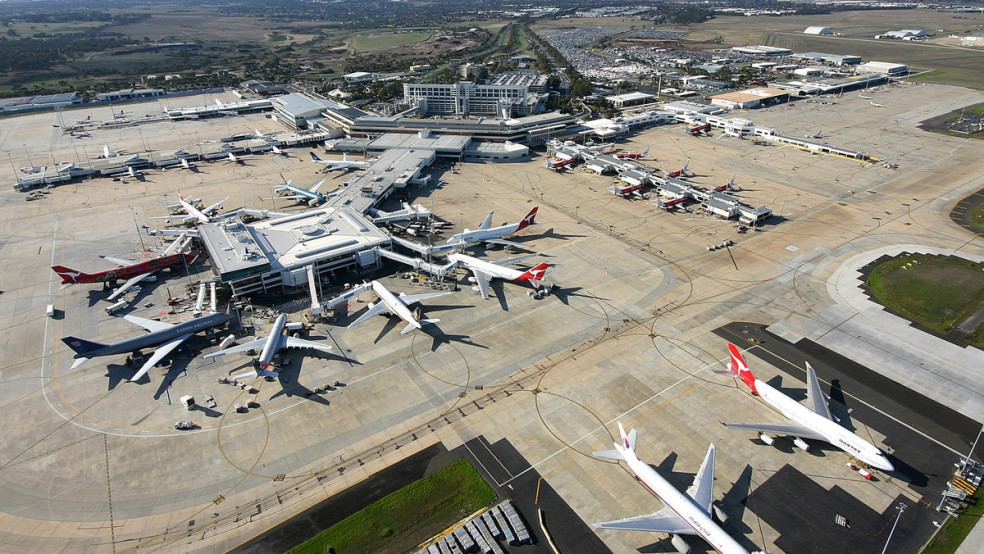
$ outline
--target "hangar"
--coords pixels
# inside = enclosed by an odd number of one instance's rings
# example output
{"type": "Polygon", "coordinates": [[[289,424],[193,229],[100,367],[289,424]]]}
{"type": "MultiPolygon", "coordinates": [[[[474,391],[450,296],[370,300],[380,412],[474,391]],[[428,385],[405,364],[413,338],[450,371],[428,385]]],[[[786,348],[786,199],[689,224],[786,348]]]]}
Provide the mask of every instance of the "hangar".
{"type": "Polygon", "coordinates": [[[741,91],[716,95],[710,97],[711,105],[723,107],[729,109],[751,109],[775,104],[785,102],[789,100],[789,92],[781,89],[773,88],[758,88],[741,91]]]}

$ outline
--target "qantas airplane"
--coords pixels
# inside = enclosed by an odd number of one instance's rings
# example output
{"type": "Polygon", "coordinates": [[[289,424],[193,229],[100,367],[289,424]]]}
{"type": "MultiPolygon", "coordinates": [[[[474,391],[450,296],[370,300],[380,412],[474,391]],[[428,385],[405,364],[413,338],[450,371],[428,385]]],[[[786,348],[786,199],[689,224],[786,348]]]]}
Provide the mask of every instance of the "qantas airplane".
{"type": "Polygon", "coordinates": [[[595,524],[597,528],[664,533],[670,534],[672,544],[680,552],[690,552],[690,548],[680,535],[696,535],[703,539],[718,552],[724,554],[749,554],[746,550],[712,520],[712,509],[719,520],[725,520],[724,514],[713,504],[713,494],[715,446],[711,444],[691,486],[683,494],[666,480],[647,463],[640,460],[636,454],[637,431],[633,429],[627,434],[619,421],[619,427],[622,443],[613,443],[614,450],[596,451],[592,454],[598,458],[625,462],[639,481],[665,505],[663,509],[652,514],[595,524]]]}
{"type": "Polygon", "coordinates": [[[473,289],[481,293],[483,299],[489,299],[489,282],[493,277],[515,282],[528,282],[538,291],[543,285],[543,280],[548,267],[548,263],[542,263],[525,272],[503,267],[506,265],[530,257],[528,255],[491,262],[486,261],[462,254],[455,253],[448,256],[448,261],[463,266],[472,272],[473,276],[468,280],[476,285],[473,289]]]}
{"type": "Polygon", "coordinates": [[[76,353],[72,369],[76,368],[93,357],[106,356],[139,351],[144,348],[157,347],[154,353],[133,376],[129,381],[137,381],[192,335],[198,332],[223,325],[235,316],[224,313],[217,313],[183,322],[179,324],[174,324],[127,315],[124,319],[145,328],[150,333],[107,345],[73,337],[66,337],[61,340],[76,353]]]}
{"type": "Polygon", "coordinates": [[[465,245],[478,243],[495,244],[523,248],[523,244],[502,240],[502,237],[512,234],[532,225],[536,225],[535,218],[538,207],[534,207],[519,223],[507,224],[495,227],[491,227],[493,212],[489,213],[477,230],[464,229],[462,233],[455,234],[447,240],[445,244],[456,244],[465,245]]]}
{"type": "Polygon", "coordinates": [[[562,170],[575,164],[579,160],[575,157],[572,157],[564,159],[546,159],[546,168],[556,170],[562,170]]]}
{"type": "Polygon", "coordinates": [[[729,343],[731,359],[730,370],[719,372],[739,378],[759,397],[790,419],[780,423],[753,423],[745,424],[721,423],[729,428],[758,431],[764,443],[771,444],[773,439],[766,433],[774,433],[793,437],[795,445],[805,451],[810,447],[803,439],[823,440],[831,444],[870,466],[886,471],[894,471],[894,467],[882,451],[842,426],[834,420],[813,369],[807,362],[807,405],[801,404],[769,385],[755,378],[736,346],[729,343]]]}
{"type": "Polygon", "coordinates": [[[406,334],[414,330],[420,330],[424,324],[434,324],[440,321],[439,319],[418,319],[408,306],[412,304],[424,300],[453,294],[449,292],[429,293],[410,295],[402,293],[398,296],[389,291],[384,285],[375,280],[356,287],[330,302],[325,306],[334,305],[355,295],[371,289],[380,300],[377,304],[370,303],[368,311],[351,323],[347,328],[352,328],[376,315],[387,314],[396,315],[407,323],[400,334],[406,334]]]}
{"type": "Polygon", "coordinates": [[[191,254],[180,253],[191,239],[182,236],[171,244],[161,256],[141,262],[130,260],[105,256],[100,257],[109,261],[120,264],[120,267],[91,274],[78,271],[62,266],[51,267],[62,279],[62,289],[77,283],[103,283],[114,284],[120,279],[126,279],[126,282],[110,295],[107,300],[114,300],[141,281],[146,279],[159,270],[171,267],[184,261],[191,264],[195,257],[191,254]]]}
{"type": "Polygon", "coordinates": [[[345,170],[363,169],[368,167],[374,162],[370,161],[357,161],[347,159],[347,154],[343,153],[343,160],[323,160],[314,153],[310,152],[313,162],[326,166],[322,171],[345,170]]]}
{"type": "Polygon", "coordinates": [[[210,359],[235,353],[260,350],[260,356],[254,360],[254,371],[235,376],[235,380],[258,377],[277,377],[276,373],[268,370],[275,354],[284,349],[291,348],[309,348],[326,352],[332,349],[330,345],[320,343],[292,337],[284,332],[287,322],[287,314],[281,314],[276,320],[267,337],[255,340],[205,355],[202,359],[210,359]]]}

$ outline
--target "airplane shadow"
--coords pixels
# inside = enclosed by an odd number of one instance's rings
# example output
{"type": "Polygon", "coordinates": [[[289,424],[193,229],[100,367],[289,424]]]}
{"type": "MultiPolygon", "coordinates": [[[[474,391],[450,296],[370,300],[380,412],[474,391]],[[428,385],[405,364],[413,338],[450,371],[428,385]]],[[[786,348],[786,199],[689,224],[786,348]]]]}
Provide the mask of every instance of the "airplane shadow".
{"type": "Polygon", "coordinates": [[[831,383],[829,409],[830,407],[831,414],[840,425],[854,432],[857,430],[852,422],[839,379],[833,379],[831,383]]]}
{"type": "Polygon", "coordinates": [[[160,385],[154,396],[155,400],[159,399],[165,392],[182,373],[186,373],[187,367],[187,363],[179,363],[173,359],[161,381],[160,385]]]}
{"type": "Polygon", "coordinates": [[[797,402],[801,402],[807,398],[806,389],[804,388],[784,388],[782,385],[782,375],[777,375],[766,381],[766,383],[797,402]]]}
{"type": "MultiPolygon", "coordinates": [[[[747,499],[750,492],[753,469],[750,465],[746,465],[742,472],[729,490],[720,498],[719,505],[728,517],[727,526],[734,531],[731,535],[736,537],[750,533],[752,529],[743,522],[743,518],[747,499]]],[[[749,542],[746,546],[749,551],[755,550],[756,546],[749,542]]]]}
{"type": "Polygon", "coordinates": [[[87,291],[88,299],[88,307],[91,308],[96,305],[102,300],[109,296],[112,292],[107,289],[94,289],[87,291]]]}
{"type": "Polygon", "coordinates": [[[269,398],[272,400],[282,395],[287,397],[300,396],[322,405],[329,406],[329,401],[325,398],[304,386],[300,383],[299,378],[302,367],[302,361],[299,357],[281,358],[285,360],[290,359],[291,363],[289,365],[281,367],[277,377],[282,389],[269,398]]]}
{"type": "Polygon", "coordinates": [[[422,333],[432,338],[431,352],[436,351],[440,344],[445,343],[450,346],[450,342],[454,342],[485,349],[489,348],[484,345],[470,341],[468,335],[447,335],[440,328],[435,325],[423,326],[421,330],[422,333]]]}
{"type": "Polygon", "coordinates": [[[897,480],[908,483],[916,487],[927,487],[929,479],[928,476],[919,470],[909,465],[892,454],[885,453],[895,468],[895,472],[882,472],[897,480]]]}
{"type": "Polygon", "coordinates": [[[127,365],[113,364],[108,364],[106,376],[108,377],[108,385],[107,390],[114,390],[121,382],[125,382],[134,374],[135,370],[127,365]]]}
{"type": "Polygon", "coordinates": [[[386,321],[384,325],[381,329],[379,333],[376,337],[373,342],[374,344],[378,343],[381,339],[391,331],[398,326],[399,323],[404,323],[403,320],[398,317],[392,316],[394,317],[386,317],[386,321]]]}

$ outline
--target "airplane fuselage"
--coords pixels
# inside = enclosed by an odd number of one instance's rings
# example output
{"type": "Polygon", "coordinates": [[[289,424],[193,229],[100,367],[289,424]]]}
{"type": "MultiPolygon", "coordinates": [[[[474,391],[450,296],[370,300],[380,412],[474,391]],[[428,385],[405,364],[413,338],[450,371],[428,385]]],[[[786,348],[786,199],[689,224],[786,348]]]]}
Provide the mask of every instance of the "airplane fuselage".
{"type": "Polygon", "coordinates": [[[286,322],[287,314],[280,314],[272,327],[257,361],[261,369],[267,369],[273,358],[280,348],[281,339],[286,322]]]}
{"type": "Polygon", "coordinates": [[[169,328],[156,331],[140,336],[107,345],[102,348],[88,352],[83,356],[89,358],[107,356],[138,351],[142,349],[166,343],[182,335],[197,333],[210,328],[220,326],[233,319],[231,314],[218,313],[181,323],[169,328]]]}
{"type": "Polygon", "coordinates": [[[687,495],[678,490],[661,476],[648,464],[640,460],[634,452],[615,443],[615,447],[622,455],[632,471],[642,484],[693,529],[695,533],[702,538],[720,554],[748,554],[748,551],[717,525],[710,516],[687,495]]]}
{"type": "MultiPolygon", "coordinates": [[[[125,280],[135,276],[171,267],[184,261],[191,262],[195,257],[190,254],[170,254],[135,264],[120,267],[91,274],[80,274],[72,280],[68,278],[67,283],[90,283],[113,282],[119,280],[125,280]]],[[[63,283],[67,279],[63,277],[63,283]]]]}
{"type": "Polygon", "coordinates": [[[451,237],[446,241],[449,243],[467,243],[469,244],[482,242],[487,240],[500,239],[505,236],[515,232],[519,229],[520,222],[487,229],[475,230],[466,229],[462,232],[451,237]]]}
{"type": "Polygon", "coordinates": [[[505,267],[462,254],[455,253],[448,256],[448,261],[458,263],[469,269],[473,269],[486,274],[493,278],[498,278],[512,281],[523,275],[525,272],[505,267]]]}
{"type": "Polygon", "coordinates": [[[409,308],[402,300],[376,281],[371,282],[373,290],[377,295],[382,303],[394,314],[416,329],[421,329],[421,324],[417,321],[412,312],[409,308]]]}
{"type": "Polygon", "coordinates": [[[894,468],[879,449],[834,421],[828,419],[814,412],[808,407],[784,394],[766,383],[756,379],[755,383],[757,392],[766,403],[778,410],[790,419],[812,429],[825,437],[826,441],[871,466],[890,471],[894,468]]]}

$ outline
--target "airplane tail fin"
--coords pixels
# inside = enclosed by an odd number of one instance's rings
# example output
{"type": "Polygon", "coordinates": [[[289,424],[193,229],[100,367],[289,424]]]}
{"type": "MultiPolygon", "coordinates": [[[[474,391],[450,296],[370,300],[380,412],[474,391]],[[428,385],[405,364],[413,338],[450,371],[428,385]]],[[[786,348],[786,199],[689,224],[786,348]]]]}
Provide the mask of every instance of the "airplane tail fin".
{"type": "Polygon", "coordinates": [[[80,356],[104,347],[107,345],[70,336],[62,339],[63,342],[73,350],[76,354],[80,356]]]}
{"type": "Polygon", "coordinates": [[[733,343],[729,343],[729,348],[731,360],[729,371],[723,372],[739,378],[756,394],[758,394],[755,383],[756,379],[744,359],[737,347],[733,343]]]}
{"type": "Polygon", "coordinates": [[[591,453],[598,458],[616,461],[626,461],[624,451],[629,451],[634,452],[636,447],[637,437],[637,433],[634,428],[627,433],[620,421],[618,424],[621,440],[621,444],[614,444],[617,448],[612,450],[594,451],[591,453]]]}
{"type": "Polygon", "coordinates": [[[53,266],[51,269],[57,273],[62,279],[62,285],[69,285],[81,282],[85,277],[89,277],[89,275],[85,273],[73,270],[63,266],[53,266]]]}
{"type": "Polygon", "coordinates": [[[348,153],[343,153],[343,161],[348,161],[347,154],[348,153]]]}
{"type": "Polygon", "coordinates": [[[518,226],[517,231],[525,228],[531,225],[535,225],[535,218],[538,208],[539,207],[534,207],[523,219],[518,226]]]}
{"type": "Polygon", "coordinates": [[[322,161],[314,152],[310,152],[311,158],[312,156],[313,161],[322,161]]]}
{"type": "Polygon", "coordinates": [[[644,158],[648,155],[650,148],[648,147],[642,152],[640,157],[644,158]]]}
{"type": "Polygon", "coordinates": [[[546,271],[549,266],[546,262],[544,262],[532,268],[516,278],[516,281],[541,281],[544,279],[546,271]]]}

